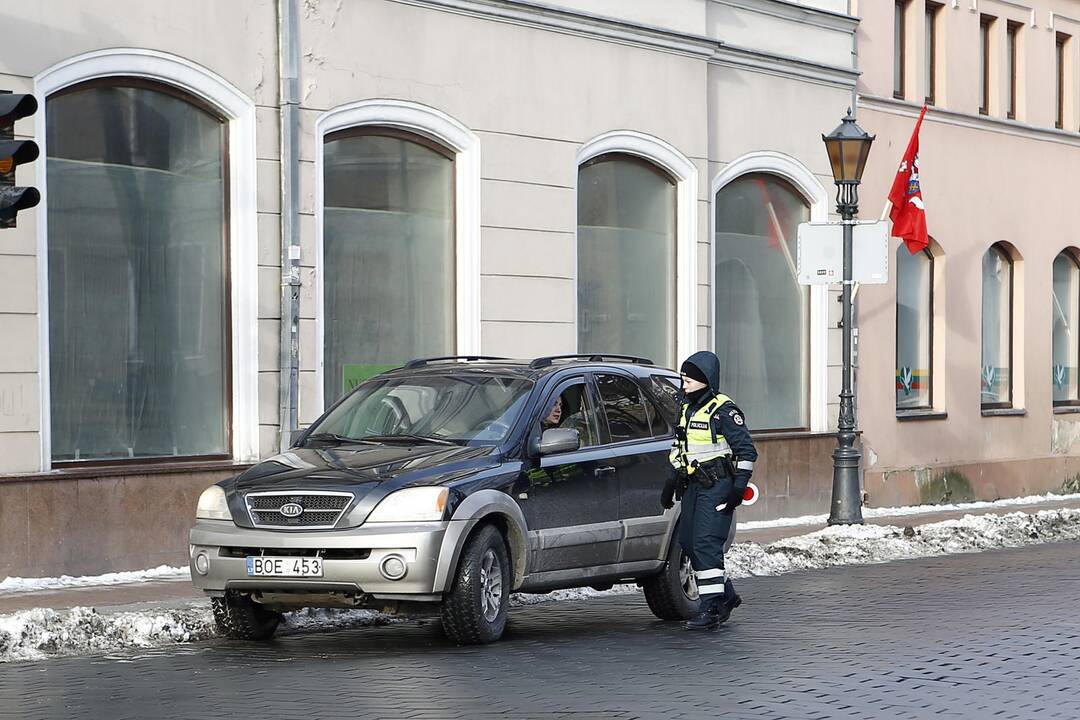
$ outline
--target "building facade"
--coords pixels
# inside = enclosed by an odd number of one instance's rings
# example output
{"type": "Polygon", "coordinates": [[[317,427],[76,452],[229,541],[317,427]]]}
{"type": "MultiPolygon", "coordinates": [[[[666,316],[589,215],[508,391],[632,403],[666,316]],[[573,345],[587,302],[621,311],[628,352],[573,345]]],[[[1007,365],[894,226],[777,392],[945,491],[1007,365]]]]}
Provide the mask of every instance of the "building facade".
{"type": "Polygon", "coordinates": [[[1077,277],[1080,245],[1069,199],[1072,175],[1080,160],[1080,49],[1080,3],[1064,0],[965,0],[949,2],[860,0],[852,10],[859,15],[859,122],[876,136],[862,187],[864,218],[878,213],[923,103],[929,108],[922,126],[919,171],[931,243],[927,250],[913,256],[894,239],[890,283],[859,290],[859,410],[865,458],[865,489],[876,504],[995,498],[1077,488],[1078,411],[1076,322],[1080,299],[1077,277]]]}
{"type": "MultiPolygon", "coordinates": [[[[905,100],[892,98],[892,10],[846,0],[566,0],[550,4],[518,0],[198,1],[186,4],[58,0],[45,8],[0,9],[9,44],[0,58],[0,88],[36,94],[42,109],[15,129],[42,145],[42,158],[18,178],[42,189],[42,204],[0,235],[6,291],[0,302],[0,400],[0,575],[90,573],[183,562],[194,500],[205,486],[279,450],[293,428],[310,424],[332,400],[367,376],[418,356],[479,353],[515,357],[598,350],[646,355],[667,366],[704,347],[720,354],[726,390],[743,406],[762,451],[755,477],[765,493],[747,520],[827,512],[841,363],[838,294],[795,282],[797,223],[832,216],[832,178],[821,138],[855,104],[863,127],[878,134],[863,188],[864,209],[883,199],[918,106],[919,12],[905,5],[905,100]]],[[[895,405],[897,282],[858,293],[860,414],[870,501],[933,499],[928,479],[989,456],[1067,464],[1068,415],[1034,409],[1051,395],[1033,373],[1012,384],[1012,405],[967,418],[966,358],[976,347],[977,239],[933,193],[939,182],[957,199],[965,185],[927,169],[926,189],[936,245],[949,253],[949,306],[944,306],[944,260],[933,259],[933,402],[895,405]]],[[[959,62],[935,65],[940,99],[924,129],[924,157],[941,147],[974,163],[966,172],[991,193],[990,153],[958,146],[985,124],[1013,170],[1030,147],[1051,157],[1073,147],[1070,131],[1032,126],[1043,111],[1030,93],[1017,122],[974,117],[952,138],[938,117],[972,93],[959,62]]],[[[1042,249],[1053,228],[1036,231],[1028,214],[980,219],[983,234],[1024,227],[1031,240],[1003,234],[1007,254],[1029,242],[1042,249]]],[[[1002,494],[1006,485],[982,485],[966,470],[974,495],[1002,494]]],[[[916,308],[913,334],[921,332],[918,287],[900,298],[916,308]]],[[[965,1],[936,11],[950,20],[971,14],[965,1]]],[[[963,47],[942,29],[940,58],[963,47]]],[[[1031,344],[1022,354],[1030,374],[1041,360],[1031,344]]],[[[1049,277],[1028,272],[1030,293],[1049,277]]],[[[1019,65],[1035,71],[1036,56],[1025,51],[1019,65]]],[[[916,357],[902,367],[927,373],[916,357]]]]}

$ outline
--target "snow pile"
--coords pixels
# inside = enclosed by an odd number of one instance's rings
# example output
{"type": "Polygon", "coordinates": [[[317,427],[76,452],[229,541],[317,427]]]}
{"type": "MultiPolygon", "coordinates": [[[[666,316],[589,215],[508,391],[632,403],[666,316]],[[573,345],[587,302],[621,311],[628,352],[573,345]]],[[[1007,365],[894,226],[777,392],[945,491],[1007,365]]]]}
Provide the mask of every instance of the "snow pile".
{"type": "MultiPolygon", "coordinates": [[[[1080,501],[1080,494],[1048,494],[1003,499],[992,501],[978,501],[958,504],[924,505],[873,508],[864,506],[861,513],[865,519],[917,515],[927,515],[950,512],[967,512],[976,510],[1003,509],[1014,507],[1023,507],[1054,502],[1063,502],[1080,501]]],[[[806,525],[824,525],[828,520],[828,514],[779,518],[771,520],[740,522],[738,527],[745,530],[806,525]]]]}
{"type": "MultiPolygon", "coordinates": [[[[727,554],[728,571],[733,578],[777,574],[801,570],[883,562],[1080,539],[1080,509],[1068,508],[1025,513],[973,516],[915,527],[877,526],[836,526],[805,535],[779,540],[768,545],[737,543],[727,554]]],[[[208,603],[204,601],[172,609],[101,614],[87,607],[63,611],[36,609],[0,616],[0,662],[39,659],[48,656],[107,652],[128,648],[151,647],[211,638],[217,635],[208,603]]],[[[280,633],[370,627],[405,620],[370,610],[332,610],[310,609],[287,614],[280,633]]],[[[619,585],[605,592],[584,588],[555,591],[542,595],[511,595],[513,607],[556,601],[580,600],[608,595],[638,592],[634,585],[619,585]]]]}
{"type": "MultiPolygon", "coordinates": [[[[209,603],[197,602],[175,609],[108,613],[103,614],[91,608],[79,607],[68,610],[33,609],[0,616],[0,662],[42,659],[49,656],[108,652],[130,648],[146,648],[209,639],[218,636],[209,603]]],[[[316,609],[312,608],[286,614],[278,631],[279,635],[322,630],[338,630],[385,625],[406,620],[371,610],[353,609],[316,609]]]]}
{"type": "Polygon", "coordinates": [[[0,661],[39,659],[49,655],[103,652],[122,648],[147,647],[205,639],[214,636],[215,632],[208,608],[200,606],[161,611],[126,612],[104,615],[91,608],[78,607],[70,610],[34,609],[0,616],[0,661]]]}
{"type": "Polygon", "coordinates": [[[374,610],[360,609],[329,609],[308,608],[285,614],[283,623],[277,633],[282,635],[304,631],[334,629],[345,629],[380,626],[403,621],[407,618],[382,613],[374,610]]]}
{"type": "Polygon", "coordinates": [[[189,571],[187,567],[174,567],[163,565],[151,569],[136,571],[108,573],[103,575],[74,577],[66,575],[52,578],[34,578],[8,577],[0,581],[0,593],[15,593],[78,587],[125,584],[155,580],[180,580],[189,578],[189,571]]]}
{"type": "Polygon", "coordinates": [[[728,571],[733,578],[761,575],[773,575],[787,572],[847,565],[875,563],[940,555],[1015,547],[1040,543],[1080,539],[1080,509],[1042,510],[1033,514],[1018,512],[1001,515],[967,515],[959,519],[914,527],[865,525],[835,526],[805,535],[782,539],[765,546],[754,543],[740,543],[733,546],[725,558],[728,571]]]}

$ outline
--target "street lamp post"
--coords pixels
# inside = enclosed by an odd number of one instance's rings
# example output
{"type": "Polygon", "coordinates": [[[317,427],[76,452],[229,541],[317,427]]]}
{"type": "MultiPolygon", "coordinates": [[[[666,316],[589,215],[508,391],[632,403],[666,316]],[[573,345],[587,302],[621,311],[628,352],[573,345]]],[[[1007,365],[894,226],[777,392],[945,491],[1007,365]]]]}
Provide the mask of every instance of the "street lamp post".
{"type": "Polygon", "coordinates": [[[827,150],[837,191],[837,210],[843,222],[842,348],[843,358],[843,371],[837,434],[838,446],[833,453],[833,482],[831,507],[828,524],[863,524],[859,475],[861,452],[855,445],[855,420],[852,389],[852,334],[851,311],[853,227],[858,209],[857,191],[874,137],[859,128],[849,107],[847,115],[832,133],[822,136],[827,150]]]}

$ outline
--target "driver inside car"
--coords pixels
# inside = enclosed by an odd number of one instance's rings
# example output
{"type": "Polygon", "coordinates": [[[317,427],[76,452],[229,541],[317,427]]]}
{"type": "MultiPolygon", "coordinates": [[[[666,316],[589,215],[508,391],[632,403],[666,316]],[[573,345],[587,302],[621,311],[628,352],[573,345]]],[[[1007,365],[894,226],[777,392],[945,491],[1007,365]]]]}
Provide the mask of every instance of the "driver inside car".
{"type": "Polygon", "coordinates": [[[556,399],[551,409],[542,424],[542,431],[554,428],[578,430],[583,448],[591,444],[591,434],[588,423],[583,412],[580,408],[577,412],[568,412],[573,406],[573,400],[570,396],[571,390],[567,390],[556,399]]]}

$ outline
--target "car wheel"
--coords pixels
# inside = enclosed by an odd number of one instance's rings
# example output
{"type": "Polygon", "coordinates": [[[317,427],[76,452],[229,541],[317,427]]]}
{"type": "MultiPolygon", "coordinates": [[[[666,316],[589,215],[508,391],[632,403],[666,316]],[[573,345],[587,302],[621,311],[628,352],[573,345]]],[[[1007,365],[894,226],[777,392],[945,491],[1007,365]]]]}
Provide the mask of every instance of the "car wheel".
{"type": "Polygon", "coordinates": [[[665,620],[687,620],[697,615],[700,611],[699,596],[690,558],[684,553],[675,533],[670,541],[667,559],[663,570],[658,574],[649,578],[643,583],[644,593],[650,610],[659,618],[665,620]]]}
{"type": "Polygon", "coordinates": [[[495,527],[488,525],[471,537],[463,549],[452,588],[443,601],[441,608],[442,625],[447,635],[459,645],[490,643],[500,638],[506,625],[511,575],[509,556],[504,539],[495,527]]]}
{"type": "Polygon", "coordinates": [[[255,602],[248,596],[229,591],[224,597],[211,599],[213,615],[219,632],[228,638],[247,640],[266,640],[273,636],[282,618],[280,613],[270,610],[255,602]]]}

